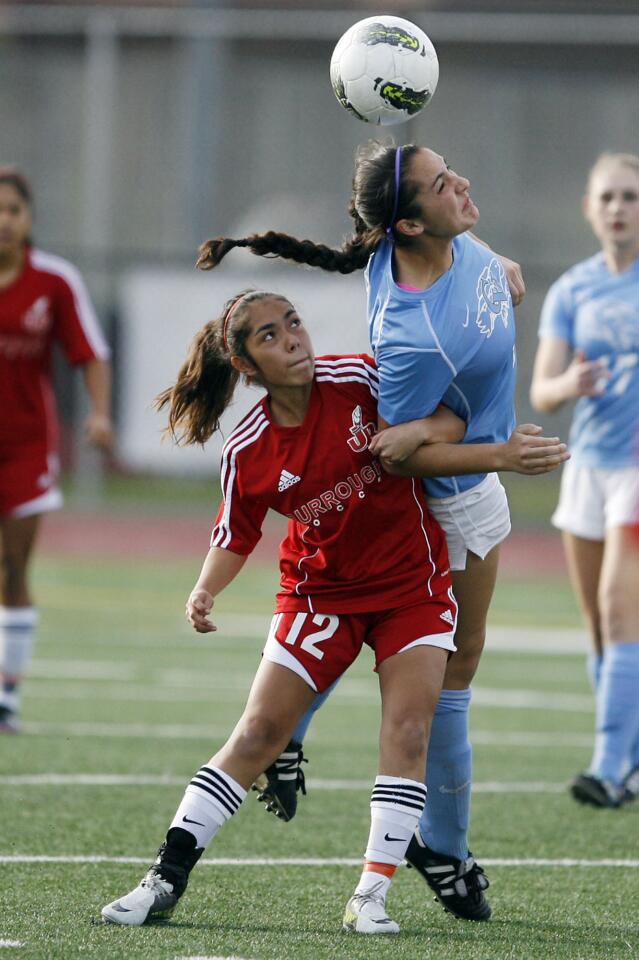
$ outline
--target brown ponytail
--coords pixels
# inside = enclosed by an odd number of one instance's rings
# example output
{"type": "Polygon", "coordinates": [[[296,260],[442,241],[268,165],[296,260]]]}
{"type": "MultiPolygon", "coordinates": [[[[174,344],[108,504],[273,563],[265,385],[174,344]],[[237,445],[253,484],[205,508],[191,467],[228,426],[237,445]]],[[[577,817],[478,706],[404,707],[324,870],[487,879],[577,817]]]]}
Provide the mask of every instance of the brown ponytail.
{"type": "MultiPolygon", "coordinates": [[[[201,245],[196,265],[199,269],[210,270],[217,266],[231,249],[246,246],[254,255],[278,257],[332,272],[347,274],[365,267],[373,251],[384,237],[393,212],[395,201],[395,162],[396,148],[391,142],[383,143],[372,141],[357,151],[352,196],[349,206],[349,214],[354,222],[355,232],[338,250],[309,240],[299,240],[287,234],[271,231],[238,239],[219,237],[207,241],[201,245]]],[[[401,148],[401,178],[396,219],[417,217],[421,212],[416,200],[417,189],[407,174],[407,167],[411,156],[419,150],[418,146],[408,145],[401,148]]],[[[395,244],[406,246],[413,241],[401,234],[394,234],[395,244]]]]}
{"type": "Polygon", "coordinates": [[[245,345],[248,334],[249,307],[251,303],[261,299],[274,297],[280,299],[279,295],[262,291],[246,290],[227,301],[220,316],[206,324],[192,340],[186,359],[179,372],[175,384],[158,395],[154,403],[158,411],[169,406],[167,431],[178,445],[204,444],[219,427],[221,417],[232,400],[240,375],[231,362],[231,356],[242,356],[249,360],[245,345]]]}

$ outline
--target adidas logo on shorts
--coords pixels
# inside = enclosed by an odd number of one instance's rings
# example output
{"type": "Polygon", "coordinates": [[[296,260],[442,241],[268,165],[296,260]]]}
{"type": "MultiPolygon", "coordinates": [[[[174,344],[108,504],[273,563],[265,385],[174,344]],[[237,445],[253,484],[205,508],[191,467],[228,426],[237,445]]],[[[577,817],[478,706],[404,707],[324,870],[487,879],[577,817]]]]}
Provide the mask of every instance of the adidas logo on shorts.
{"type": "Polygon", "coordinates": [[[441,619],[453,626],[454,622],[453,614],[448,610],[439,615],[441,619]]]}
{"type": "Polygon", "coordinates": [[[278,486],[278,492],[282,492],[300,481],[301,477],[293,474],[284,469],[283,469],[280,476],[278,486]]]}

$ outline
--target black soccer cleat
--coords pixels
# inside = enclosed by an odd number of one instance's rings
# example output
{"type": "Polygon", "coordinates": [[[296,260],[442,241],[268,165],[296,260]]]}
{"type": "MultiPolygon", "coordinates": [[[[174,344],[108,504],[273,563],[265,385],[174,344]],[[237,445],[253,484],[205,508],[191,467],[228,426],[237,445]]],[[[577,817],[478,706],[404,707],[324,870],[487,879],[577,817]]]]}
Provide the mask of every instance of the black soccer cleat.
{"type": "Polygon", "coordinates": [[[0,733],[14,734],[19,732],[19,724],[17,712],[4,705],[0,705],[0,733]]]}
{"type": "Polygon", "coordinates": [[[636,766],[627,773],[622,783],[622,794],[621,803],[626,804],[636,800],[639,796],[639,766],[636,766]]]}
{"type": "Polygon", "coordinates": [[[601,808],[615,809],[620,807],[624,799],[624,791],[609,781],[587,773],[577,775],[570,785],[570,791],[573,797],[579,802],[601,808]]]}
{"type": "Polygon", "coordinates": [[[483,891],[489,887],[489,882],[482,869],[475,861],[471,854],[463,860],[437,853],[426,845],[417,829],[409,844],[405,857],[408,866],[416,870],[426,882],[445,911],[449,912],[459,919],[478,921],[486,921],[490,918],[492,911],[483,891]]]}
{"type": "Polygon", "coordinates": [[[301,791],[306,796],[305,776],[300,764],[307,761],[303,754],[301,744],[291,740],[285,749],[271,766],[259,777],[253,785],[253,789],[258,791],[258,801],[265,803],[267,812],[273,812],[278,818],[288,821],[292,820],[296,813],[297,805],[297,792],[301,791]]]}

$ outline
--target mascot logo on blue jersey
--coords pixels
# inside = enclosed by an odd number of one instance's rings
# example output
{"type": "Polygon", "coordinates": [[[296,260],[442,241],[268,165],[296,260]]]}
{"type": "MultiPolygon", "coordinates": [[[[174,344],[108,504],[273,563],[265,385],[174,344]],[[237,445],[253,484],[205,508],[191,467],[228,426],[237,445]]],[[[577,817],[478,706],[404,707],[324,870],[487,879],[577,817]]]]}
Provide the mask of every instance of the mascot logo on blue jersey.
{"type": "Polygon", "coordinates": [[[582,307],[578,314],[578,330],[581,339],[588,339],[590,346],[589,351],[596,355],[602,352],[625,353],[639,353],[639,309],[621,300],[611,299],[599,299],[582,307]]]}
{"type": "Polygon", "coordinates": [[[623,301],[610,298],[597,300],[586,304],[578,311],[577,328],[580,341],[587,344],[588,358],[605,362],[609,373],[609,380],[606,387],[606,393],[618,396],[625,394],[630,388],[636,388],[639,377],[639,309],[623,301]]]}
{"type": "Polygon", "coordinates": [[[506,329],[508,326],[511,301],[504,266],[494,257],[480,275],[477,285],[477,291],[478,302],[476,323],[481,333],[489,338],[494,331],[496,322],[501,319],[506,329]]]}

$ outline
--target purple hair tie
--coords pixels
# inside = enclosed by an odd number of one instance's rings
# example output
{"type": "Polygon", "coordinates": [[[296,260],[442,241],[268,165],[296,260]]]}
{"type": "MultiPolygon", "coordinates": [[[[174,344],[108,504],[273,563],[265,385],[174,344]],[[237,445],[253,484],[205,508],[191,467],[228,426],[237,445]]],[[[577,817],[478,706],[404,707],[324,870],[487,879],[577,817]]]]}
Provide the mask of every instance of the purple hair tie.
{"type": "Polygon", "coordinates": [[[397,214],[399,202],[400,181],[401,159],[401,153],[402,147],[398,146],[396,150],[395,163],[395,183],[394,204],[390,222],[385,231],[388,237],[393,238],[393,226],[397,214]]]}

